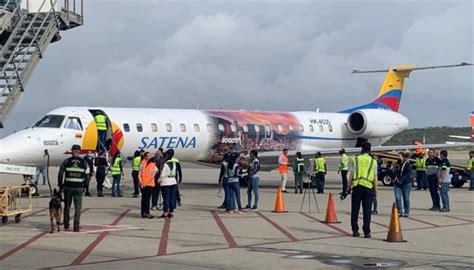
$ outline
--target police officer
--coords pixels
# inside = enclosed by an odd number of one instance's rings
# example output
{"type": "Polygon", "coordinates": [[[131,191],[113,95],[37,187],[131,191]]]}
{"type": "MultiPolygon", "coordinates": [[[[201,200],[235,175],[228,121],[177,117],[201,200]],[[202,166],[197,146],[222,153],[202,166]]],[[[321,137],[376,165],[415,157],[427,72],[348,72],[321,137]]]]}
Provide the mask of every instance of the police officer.
{"type": "Polygon", "coordinates": [[[101,150],[106,151],[105,145],[106,141],[107,127],[107,121],[106,117],[102,112],[98,111],[95,115],[94,118],[96,125],[98,133],[98,139],[99,145],[98,143],[97,150],[103,149],[101,150]]]}
{"type": "Polygon", "coordinates": [[[426,190],[428,187],[428,185],[426,177],[426,161],[427,157],[423,153],[419,153],[417,156],[415,163],[416,165],[416,174],[417,190],[422,190],[420,189],[426,190]]]}
{"type": "Polygon", "coordinates": [[[440,211],[440,199],[438,181],[438,176],[439,168],[441,164],[441,160],[435,155],[435,149],[429,149],[428,156],[429,156],[426,162],[427,174],[427,178],[430,194],[432,201],[432,207],[428,210],[436,211],[440,211]]]}
{"type": "Polygon", "coordinates": [[[354,237],[360,237],[358,222],[358,217],[361,203],[362,203],[363,215],[363,230],[365,239],[371,237],[370,233],[371,209],[373,198],[377,191],[377,163],[375,159],[370,156],[371,144],[367,142],[362,144],[361,151],[361,155],[355,156],[353,167],[351,171],[349,188],[348,193],[352,187],[351,210],[351,225],[354,237]]]}
{"type": "Polygon", "coordinates": [[[319,194],[324,194],[325,177],[327,170],[326,162],[321,153],[319,152],[316,154],[315,165],[316,178],[317,192],[319,194]]]}
{"type": "Polygon", "coordinates": [[[68,230],[70,219],[70,210],[71,204],[73,201],[75,210],[73,228],[74,232],[79,232],[80,228],[80,221],[82,202],[83,184],[86,177],[87,163],[79,156],[81,149],[79,145],[72,145],[72,157],[67,159],[61,164],[58,175],[58,185],[60,190],[64,190],[64,200],[65,204],[64,209],[64,229],[68,230]]]}
{"type": "Polygon", "coordinates": [[[470,151],[469,154],[469,159],[467,162],[467,167],[466,165],[468,175],[470,180],[469,191],[474,191],[474,151],[470,151]]]}
{"type": "Polygon", "coordinates": [[[345,149],[341,149],[339,152],[339,155],[341,155],[341,159],[338,166],[338,173],[342,174],[341,175],[342,181],[342,190],[341,194],[344,194],[347,190],[348,184],[347,177],[349,162],[349,158],[345,152],[345,149]]]}
{"type": "Polygon", "coordinates": [[[297,194],[299,189],[299,193],[303,193],[303,181],[305,169],[305,161],[300,151],[296,153],[296,158],[294,161],[293,165],[293,169],[295,180],[295,194],[297,194]]]}
{"type": "Polygon", "coordinates": [[[166,162],[171,163],[173,163],[176,171],[176,175],[175,175],[177,182],[176,189],[176,193],[175,195],[177,206],[181,206],[181,197],[179,187],[182,181],[182,173],[181,166],[179,160],[174,156],[174,152],[171,148],[170,150],[167,150],[172,157],[166,162]]]}

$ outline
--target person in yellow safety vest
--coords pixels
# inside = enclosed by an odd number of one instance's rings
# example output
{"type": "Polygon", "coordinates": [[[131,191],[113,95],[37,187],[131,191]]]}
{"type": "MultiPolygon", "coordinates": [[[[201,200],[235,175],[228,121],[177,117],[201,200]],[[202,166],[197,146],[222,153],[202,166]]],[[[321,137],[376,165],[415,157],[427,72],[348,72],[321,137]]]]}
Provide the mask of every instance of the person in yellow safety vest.
{"type": "Polygon", "coordinates": [[[323,194],[324,192],[325,178],[326,173],[327,175],[327,168],[325,159],[322,156],[320,152],[316,152],[315,163],[314,161],[315,165],[314,171],[316,174],[316,181],[317,193],[319,194],[323,194]]]}
{"type": "Polygon", "coordinates": [[[120,187],[121,178],[123,177],[123,169],[122,165],[121,156],[119,152],[117,152],[114,156],[112,161],[111,172],[113,180],[111,189],[112,191],[112,197],[123,197],[120,187]]]}
{"type": "Polygon", "coordinates": [[[303,193],[303,181],[305,170],[305,161],[301,153],[302,152],[296,152],[296,157],[293,164],[293,169],[295,180],[295,194],[297,194],[299,189],[299,193],[303,193]]]}
{"type": "Polygon", "coordinates": [[[139,174],[141,159],[141,155],[139,150],[136,150],[134,153],[132,169],[132,173],[131,175],[133,180],[134,188],[133,198],[137,198],[139,194],[140,190],[139,189],[139,174]]]}
{"type": "Polygon", "coordinates": [[[474,191],[474,151],[470,151],[469,154],[469,159],[467,163],[467,172],[469,176],[470,183],[469,187],[469,191],[474,191]]]}
{"type": "Polygon", "coordinates": [[[107,119],[105,115],[100,111],[95,114],[94,119],[96,124],[98,135],[98,141],[97,150],[98,152],[101,148],[103,151],[107,151],[105,146],[106,142],[107,132],[107,119]]]}
{"type": "Polygon", "coordinates": [[[286,186],[288,175],[287,177],[288,171],[289,162],[288,158],[287,153],[288,155],[288,149],[284,148],[282,152],[278,159],[279,168],[279,172],[281,177],[281,184],[282,192],[286,193],[286,186]]]}
{"type": "Polygon", "coordinates": [[[354,237],[360,237],[358,222],[359,211],[362,202],[363,216],[363,230],[365,239],[371,237],[370,231],[371,213],[372,201],[377,192],[377,163],[375,159],[370,156],[371,144],[367,142],[364,142],[361,147],[361,155],[356,156],[354,159],[354,163],[350,170],[350,175],[349,177],[350,181],[348,191],[349,193],[352,188],[351,207],[351,226],[354,237]]]}
{"type": "Polygon", "coordinates": [[[420,189],[427,190],[428,188],[428,184],[426,174],[426,163],[427,157],[423,154],[425,153],[419,153],[416,158],[415,165],[416,163],[416,176],[417,190],[422,190],[420,189]]]}
{"type": "Polygon", "coordinates": [[[339,152],[339,154],[341,157],[338,167],[338,175],[339,173],[341,174],[342,182],[342,192],[339,194],[345,194],[345,193],[347,190],[348,184],[347,177],[349,162],[349,158],[345,152],[345,149],[341,149],[339,152]]]}

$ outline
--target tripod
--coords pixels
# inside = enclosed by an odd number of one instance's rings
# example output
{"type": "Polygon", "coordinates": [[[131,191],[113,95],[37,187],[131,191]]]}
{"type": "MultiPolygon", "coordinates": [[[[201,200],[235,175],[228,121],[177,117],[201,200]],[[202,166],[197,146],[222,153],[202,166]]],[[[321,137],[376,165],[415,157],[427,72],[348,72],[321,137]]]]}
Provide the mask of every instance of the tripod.
{"type": "Polygon", "coordinates": [[[304,186],[304,189],[303,198],[301,203],[300,212],[302,212],[302,210],[305,200],[307,193],[308,195],[308,209],[310,214],[311,212],[311,193],[314,200],[318,213],[320,213],[319,207],[313,185],[311,177],[310,177],[308,173],[308,177],[310,180],[305,188],[304,186]]]}

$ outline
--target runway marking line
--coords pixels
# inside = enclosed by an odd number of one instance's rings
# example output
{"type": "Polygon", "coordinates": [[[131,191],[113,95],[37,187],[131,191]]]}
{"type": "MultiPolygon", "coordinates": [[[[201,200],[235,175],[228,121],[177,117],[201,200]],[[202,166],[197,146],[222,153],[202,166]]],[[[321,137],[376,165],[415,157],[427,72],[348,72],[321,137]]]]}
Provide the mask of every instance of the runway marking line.
{"type": "Polygon", "coordinates": [[[309,218],[316,221],[320,222],[320,223],[325,225],[337,231],[346,236],[348,236],[352,235],[352,234],[338,227],[328,223],[323,223],[323,221],[317,218],[305,213],[301,212],[300,213],[300,214],[309,218]]]}
{"type": "Polygon", "coordinates": [[[162,231],[161,238],[157,254],[157,256],[162,256],[167,254],[167,247],[169,236],[170,227],[171,223],[171,219],[170,218],[166,218],[164,223],[162,231]]]}
{"type": "MultiPolygon", "coordinates": [[[[49,230],[40,233],[34,236],[28,240],[8,251],[2,255],[0,257],[0,261],[1,261],[9,257],[19,251],[28,246],[42,237],[50,232],[49,230]]],[[[25,217],[31,216],[44,211],[48,209],[49,208],[46,208],[42,209],[32,213],[25,217]]],[[[80,212],[83,213],[90,209],[89,208],[85,208],[85,209],[80,212]]]]}
{"type": "Polygon", "coordinates": [[[429,225],[435,227],[440,227],[440,225],[439,225],[425,221],[410,217],[406,217],[407,219],[415,221],[429,225]]]}
{"type": "Polygon", "coordinates": [[[290,233],[284,229],[276,223],[269,218],[262,214],[261,212],[257,211],[255,213],[262,218],[272,225],[274,227],[283,234],[291,241],[298,241],[298,239],[290,233]]]}
{"type": "Polygon", "coordinates": [[[459,220],[469,222],[474,223],[474,221],[472,220],[462,218],[448,215],[444,215],[444,217],[446,217],[459,220]]]}
{"type": "Polygon", "coordinates": [[[34,212],[32,212],[22,217],[22,219],[24,219],[28,217],[32,216],[45,211],[50,208],[44,208],[39,210],[38,210],[34,212]]]}
{"type": "MultiPolygon", "coordinates": [[[[91,244],[89,244],[70,265],[77,265],[81,264],[84,260],[95,248],[109,233],[110,232],[106,231],[100,234],[91,244]]],[[[128,209],[125,211],[116,218],[110,225],[117,225],[125,216],[130,210],[131,209],[128,209]]]]}
{"type": "Polygon", "coordinates": [[[237,247],[237,244],[229,231],[226,227],[221,219],[215,210],[212,210],[210,211],[213,217],[222,233],[230,248],[233,248],[237,247]]]}

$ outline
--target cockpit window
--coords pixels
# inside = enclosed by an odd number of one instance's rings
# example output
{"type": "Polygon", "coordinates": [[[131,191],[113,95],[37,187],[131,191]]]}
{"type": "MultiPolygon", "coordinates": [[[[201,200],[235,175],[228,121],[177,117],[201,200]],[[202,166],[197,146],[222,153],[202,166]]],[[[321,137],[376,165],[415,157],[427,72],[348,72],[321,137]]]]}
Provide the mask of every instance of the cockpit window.
{"type": "Polygon", "coordinates": [[[67,130],[68,129],[82,130],[82,125],[80,119],[76,117],[69,117],[66,122],[64,126],[67,130]]]}
{"type": "Polygon", "coordinates": [[[37,127],[54,128],[60,128],[65,116],[59,115],[45,115],[41,120],[36,123],[33,127],[37,127]]]}

